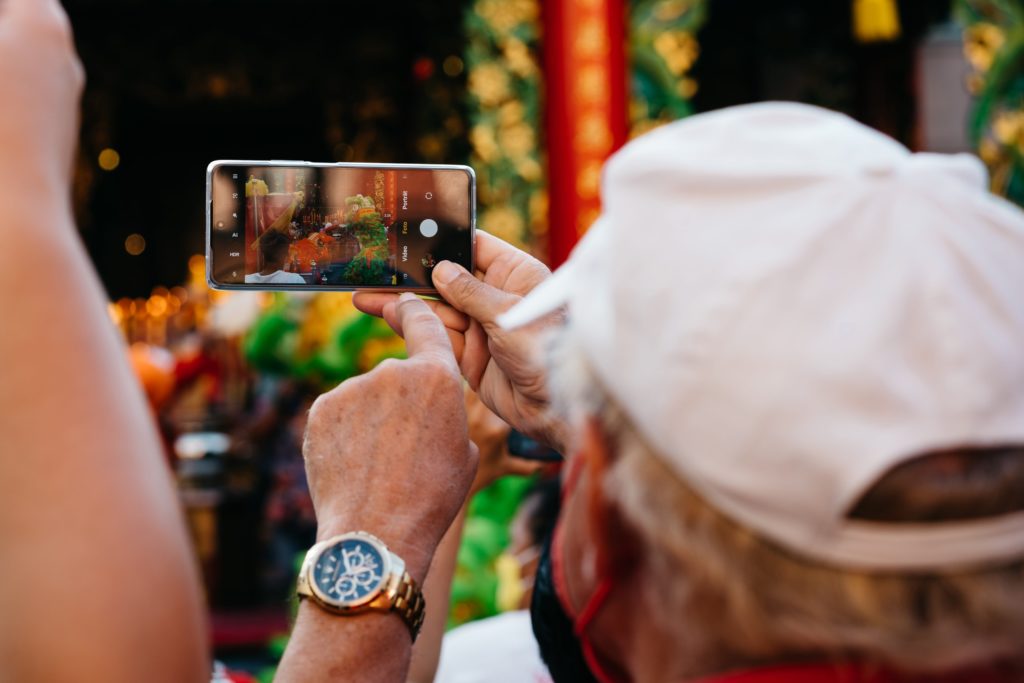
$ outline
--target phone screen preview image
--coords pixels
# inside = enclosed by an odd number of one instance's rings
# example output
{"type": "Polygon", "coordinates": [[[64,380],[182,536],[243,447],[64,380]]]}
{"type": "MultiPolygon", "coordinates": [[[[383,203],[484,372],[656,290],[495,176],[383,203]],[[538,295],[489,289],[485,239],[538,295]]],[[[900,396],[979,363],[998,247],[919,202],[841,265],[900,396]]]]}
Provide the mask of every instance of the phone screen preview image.
{"type": "Polygon", "coordinates": [[[431,271],[438,262],[451,259],[472,271],[472,237],[475,188],[471,168],[459,166],[323,165],[272,165],[255,162],[213,162],[209,180],[209,277],[212,287],[274,289],[329,289],[388,288],[432,291],[431,271]]]}

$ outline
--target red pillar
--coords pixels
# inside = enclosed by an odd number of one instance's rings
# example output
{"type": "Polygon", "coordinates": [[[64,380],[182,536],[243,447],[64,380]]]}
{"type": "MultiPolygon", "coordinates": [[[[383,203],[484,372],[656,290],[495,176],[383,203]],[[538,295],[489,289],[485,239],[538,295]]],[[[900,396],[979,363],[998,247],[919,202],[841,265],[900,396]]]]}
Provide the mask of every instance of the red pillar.
{"type": "Polygon", "coordinates": [[[625,0],[544,0],[543,5],[546,100],[546,122],[549,180],[549,256],[553,268],[563,262],[578,239],[595,220],[600,210],[599,186],[601,166],[607,157],[627,140],[627,96],[625,40],[625,0]]]}

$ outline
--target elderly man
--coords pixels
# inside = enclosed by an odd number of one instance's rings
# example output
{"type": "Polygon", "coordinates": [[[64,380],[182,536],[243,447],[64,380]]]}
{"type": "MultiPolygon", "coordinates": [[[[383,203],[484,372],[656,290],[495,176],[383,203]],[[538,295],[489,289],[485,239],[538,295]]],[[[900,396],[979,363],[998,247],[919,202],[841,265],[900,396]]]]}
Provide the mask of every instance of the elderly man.
{"type": "MultiPolygon", "coordinates": [[[[478,278],[450,263],[438,264],[433,279],[447,304],[367,293],[357,305],[384,318],[406,338],[409,359],[388,362],[320,397],[311,412],[304,451],[320,530],[298,581],[303,600],[279,679],[402,681],[425,613],[420,585],[451,569],[437,549],[474,480],[477,454],[468,441],[461,375],[504,420],[568,454],[563,512],[533,594],[534,630],[555,680],[719,681],[1011,681],[1024,676],[1024,221],[1016,209],[985,193],[983,174],[972,159],[916,155],[841,116],[801,106],[763,105],[695,117],[636,140],[610,161],[604,181],[605,214],[555,277],[531,257],[485,234],[477,238],[478,278]]],[[[0,4],[0,90],[19,94],[0,113],[0,201],[14,218],[0,225],[7,249],[0,253],[0,307],[8,323],[0,337],[0,542],[0,648],[5,676],[17,680],[201,680],[208,675],[198,584],[152,422],[103,311],[103,296],[74,231],[67,193],[82,76],[65,17],[57,0],[9,0],[0,4]],[[21,287],[35,253],[49,254],[51,276],[21,287]]]]}
{"type": "MultiPolygon", "coordinates": [[[[987,193],[983,169],[974,157],[916,154],[841,115],[801,105],[764,104],[703,115],[665,127],[628,145],[607,164],[604,181],[605,212],[562,269],[549,279],[540,263],[487,235],[478,238],[479,279],[447,263],[437,267],[434,282],[449,305],[436,305],[468,382],[511,425],[554,443],[569,455],[564,508],[533,603],[534,630],[555,681],[814,681],[1019,680],[1024,674],[1024,220],[1018,209],[987,193]],[[540,339],[554,329],[544,363],[540,339]]],[[[383,295],[362,294],[356,304],[389,320],[399,331],[402,306],[383,295]]],[[[329,433],[331,426],[315,419],[310,434],[329,433]]]]}

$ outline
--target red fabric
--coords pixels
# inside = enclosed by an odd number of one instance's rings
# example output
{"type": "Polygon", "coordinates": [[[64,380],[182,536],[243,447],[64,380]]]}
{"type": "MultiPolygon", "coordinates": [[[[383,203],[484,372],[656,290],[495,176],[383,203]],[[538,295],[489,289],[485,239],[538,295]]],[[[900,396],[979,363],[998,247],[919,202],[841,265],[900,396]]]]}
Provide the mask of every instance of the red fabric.
{"type": "Polygon", "coordinates": [[[220,360],[211,354],[202,350],[194,356],[177,360],[174,368],[175,386],[181,388],[185,387],[202,377],[210,378],[210,383],[205,397],[207,401],[213,402],[220,400],[222,393],[222,385],[226,371],[220,360]]]}
{"type": "Polygon", "coordinates": [[[288,615],[283,605],[280,609],[272,608],[227,612],[215,611],[211,616],[211,635],[213,648],[220,648],[265,646],[270,639],[281,634],[287,633],[289,629],[288,615]]]}
{"type": "Polygon", "coordinates": [[[1019,674],[993,669],[966,671],[948,675],[930,676],[909,676],[865,666],[851,665],[807,664],[802,665],[772,666],[730,673],[700,679],[690,683],[1009,683],[1022,680],[1019,674]]]}
{"type": "Polygon", "coordinates": [[[587,171],[625,143],[628,135],[624,0],[560,0],[542,3],[544,32],[543,36],[549,193],[549,263],[553,268],[564,262],[579,237],[592,220],[599,206],[594,184],[587,182],[582,190],[580,183],[582,177],[595,178],[587,171]],[[583,81],[592,83],[592,79],[581,79],[581,75],[596,68],[607,90],[589,94],[579,88],[583,81]],[[594,137],[588,124],[596,118],[606,128],[607,136],[594,137]],[[597,35],[589,29],[600,28],[597,35]]]}

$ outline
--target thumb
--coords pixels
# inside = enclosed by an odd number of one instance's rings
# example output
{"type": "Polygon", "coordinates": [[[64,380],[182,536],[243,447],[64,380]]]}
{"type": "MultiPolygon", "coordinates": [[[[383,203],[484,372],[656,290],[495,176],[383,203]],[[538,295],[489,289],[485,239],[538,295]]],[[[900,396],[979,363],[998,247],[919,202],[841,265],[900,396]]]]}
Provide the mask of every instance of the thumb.
{"type": "Polygon", "coordinates": [[[505,292],[481,281],[460,265],[449,261],[442,261],[433,270],[433,281],[440,294],[451,306],[488,326],[494,324],[497,317],[519,301],[521,297],[505,292]]]}

